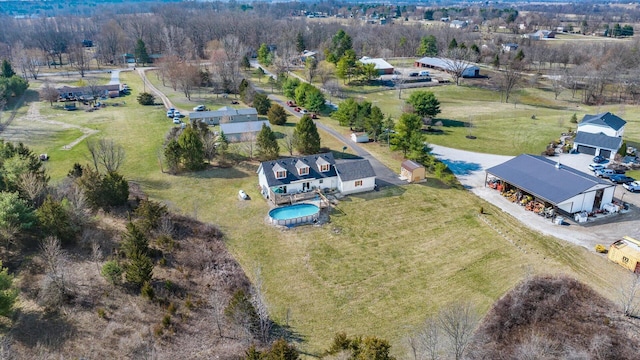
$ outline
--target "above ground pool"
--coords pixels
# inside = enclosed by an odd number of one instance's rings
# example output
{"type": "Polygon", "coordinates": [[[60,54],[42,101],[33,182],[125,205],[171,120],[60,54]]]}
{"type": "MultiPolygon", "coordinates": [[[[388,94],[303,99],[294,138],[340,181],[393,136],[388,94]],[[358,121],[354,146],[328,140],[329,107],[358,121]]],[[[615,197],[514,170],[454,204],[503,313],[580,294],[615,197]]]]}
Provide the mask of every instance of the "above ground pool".
{"type": "Polygon", "coordinates": [[[297,204],[288,206],[280,207],[270,210],[269,215],[272,223],[274,224],[287,226],[316,221],[318,219],[319,211],[319,207],[312,204],[297,204]]]}

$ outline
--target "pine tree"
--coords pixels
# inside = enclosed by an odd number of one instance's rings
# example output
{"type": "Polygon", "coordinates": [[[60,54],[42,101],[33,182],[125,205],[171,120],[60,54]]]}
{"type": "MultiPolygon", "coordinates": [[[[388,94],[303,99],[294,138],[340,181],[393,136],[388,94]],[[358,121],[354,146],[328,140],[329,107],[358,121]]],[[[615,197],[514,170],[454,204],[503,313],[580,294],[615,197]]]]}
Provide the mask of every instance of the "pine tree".
{"type": "Polygon", "coordinates": [[[141,63],[143,66],[148,63],[151,61],[147,52],[146,46],[143,40],[142,39],[138,39],[136,43],[134,55],[137,63],[141,63]]]}
{"type": "Polygon", "coordinates": [[[287,114],[283,107],[275,103],[273,103],[269,109],[267,116],[270,123],[270,124],[275,125],[284,125],[286,122],[287,118],[287,114]]]}
{"type": "Polygon", "coordinates": [[[2,266],[2,261],[0,261],[0,316],[9,317],[12,313],[14,305],[18,295],[18,292],[13,285],[13,281],[14,277],[8,274],[8,269],[2,266]]]}
{"type": "Polygon", "coordinates": [[[146,255],[138,252],[134,252],[136,253],[131,254],[126,265],[125,269],[126,273],[125,276],[126,280],[134,285],[139,288],[145,283],[151,280],[153,271],[153,263],[151,259],[146,255]]]}
{"type": "Polygon", "coordinates": [[[6,59],[3,59],[2,62],[1,66],[0,77],[6,78],[10,78],[16,74],[12,67],[11,63],[6,59]]]}
{"type": "Polygon", "coordinates": [[[300,32],[298,32],[296,39],[296,50],[300,53],[301,53],[306,49],[303,34],[300,32]]]}
{"type": "Polygon", "coordinates": [[[178,143],[181,149],[181,159],[183,164],[187,170],[194,171],[201,170],[204,166],[204,150],[202,141],[199,135],[192,125],[188,125],[180,135],[178,139],[178,143]]]}
{"type": "Polygon", "coordinates": [[[261,130],[258,134],[256,139],[256,143],[258,155],[261,161],[265,161],[270,160],[277,159],[279,155],[279,146],[275,134],[270,127],[265,124],[264,123],[261,130]]]}
{"type": "Polygon", "coordinates": [[[271,106],[271,102],[269,98],[265,94],[261,93],[257,93],[254,95],[253,102],[253,107],[255,108],[259,115],[266,115],[269,110],[271,106]]]}
{"type": "Polygon", "coordinates": [[[314,154],[320,152],[320,137],[316,126],[312,119],[308,115],[304,115],[295,127],[294,129],[295,147],[298,152],[302,154],[314,154]]]}
{"type": "Polygon", "coordinates": [[[138,253],[148,255],[149,251],[149,242],[147,238],[140,228],[131,222],[127,224],[127,232],[122,235],[122,242],[121,246],[124,253],[127,258],[133,257],[133,254],[138,253]]]}
{"type": "Polygon", "coordinates": [[[257,58],[259,63],[265,66],[269,66],[270,64],[270,51],[266,44],[264,43],[263,42],[258,50],[257,58]]]}

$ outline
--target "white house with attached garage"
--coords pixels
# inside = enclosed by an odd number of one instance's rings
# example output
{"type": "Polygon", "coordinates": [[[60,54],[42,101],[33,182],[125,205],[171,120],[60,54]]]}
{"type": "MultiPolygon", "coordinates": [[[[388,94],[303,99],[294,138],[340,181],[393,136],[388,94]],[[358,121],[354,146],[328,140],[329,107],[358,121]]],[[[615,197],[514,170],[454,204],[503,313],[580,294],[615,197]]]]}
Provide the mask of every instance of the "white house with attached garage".
{"type": "Polygon", "coordinates": [[[321,190],[337,190],[344,194],[350,194],[374,190],[375,184],[375,172],[367,159],[350,160],[344,160],[337,163],[331,152],[292,158],[287,158],[262,162],[257,170],[259,181],[259,185],[262,195],[276,203],[280,203],[278,199],[292,195],[321,190]]]}
{"type": "Polygon", "coordinates": [[[609,112],[593,115],[586,115],[578,125],[576,135],[574,142],[573,149],[580,153],[603,156],[608,159],[614,159],[615,155],[622,145],[622,137],[625,129],[626,121],[615,115],[609,112]]]}

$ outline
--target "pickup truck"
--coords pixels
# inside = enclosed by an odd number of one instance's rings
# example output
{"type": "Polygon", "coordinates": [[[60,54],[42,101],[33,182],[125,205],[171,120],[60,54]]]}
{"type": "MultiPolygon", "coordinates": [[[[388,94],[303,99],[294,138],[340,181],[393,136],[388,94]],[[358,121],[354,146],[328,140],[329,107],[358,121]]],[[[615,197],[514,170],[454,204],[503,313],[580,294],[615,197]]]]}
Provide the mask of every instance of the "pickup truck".
{"type": "Polygon", "coordinates": [[[624,188],[631,192],[633,192],[640,191],[640,182],[638,181],[633,181],[635,182],[626,183],[622,185],[624,188]]]}

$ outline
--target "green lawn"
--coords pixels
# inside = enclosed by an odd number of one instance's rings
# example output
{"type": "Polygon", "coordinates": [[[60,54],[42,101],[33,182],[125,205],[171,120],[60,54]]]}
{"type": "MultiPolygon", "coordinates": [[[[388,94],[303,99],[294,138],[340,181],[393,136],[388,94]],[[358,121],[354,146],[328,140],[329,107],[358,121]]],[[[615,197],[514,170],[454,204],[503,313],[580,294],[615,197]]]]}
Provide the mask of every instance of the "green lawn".
{"type": "MultiPolygon", "coordinates": [[[[134,100],[143,85],[136,73],[125,73],[122,78],[133,90],[130,96],[119,100],[127,103],[89,113],[80,111],[70,113],[48,108],[50,104],[39,104],[43,114],[56,120],[99,130],[97,135],[112,138],[126,147],[127,160],[121,171],[127,178],[140,184],[151,197],[166,202],[171,209],[219,225],[224,232],[227,246],[251,278],[260,267],[271,316],[282,324],[289,313],[291,328],[305,341],[299,346],[303,351],[319,355],[337,331],[377,335],[391,340],[394,354],[404,356],[404,337],[426,316],[449,302],[469,299],[483,312],[496,300],[525,276],[532,273],[566,273],[587,283],[609,298],[615,296],[610,281],[629,275],[624,270],[587,250],[529,231],[518,221],[466,191],[448,188],[432,178],[425,184],[408,185],[345,198],[331,217],[331,222],[322,226],[306,226],[284,231],[268,226],[265,221],[269,208],[257,189],[256,162],[244,162],[232,168],[214,168],[197,173],[174,176],[161,172],[156,155],[161,148],[165,132],[173,125],[161,106],[143,107],[134,100]],[[251,197],[251,201],[239,201],[237,195],[241,188],[251,197]],[[487,215],[482,215],[493,227],[480,220],[478,212],[482,206],[487,215]]],[[[28,144],[39,150],[54,154],[48,166],[54,180],[64,177],[74,162],[87,162],[84,143],[69,151],[56,150],[78,135],[68,131],[52,132],[53,136],[48,145],[28,144]]],[[[469,113],[474,108],[464,103],[465,96],[479,108],[483,98],[491,98],[492,93],[459,87],[445,87],[437,93],[444,105],[457,103],[469,113]]],[[[524,125],[512,126],[511,121],[525,121],[525,111],[508,121],[499,118],[500,111],[494,110],[495,120],[504,126],[518,129],[524,125]]],[[[370,144],[385,163],[393,163],[398,160],[382,146],[370,144]]],[[[339,152],[344,145],[321,132],[323,145],[339,152]]],[[[483,119],[499,102],[481,105],[487,113],[478,115],[479,123],[490,123],[489,119],[483,119]]],[[[562,127],[546,116],[541,115],[539,127],[562,127]]],[[[451,131],[442,142],[451,146],[462,133],[451,131]]],[[[482,136],[490,133],[479,124],[477,128],[478,143],[487,142],[482,136]]],[[[509,145],[495,144],[496,152],[509,153],[509,145]]],[[[450,105],[450,118],[466,112],[450,105]]],[[[288,128],[296,121],[290,116],[288,128]]],[[[533,124],[523,129],[538,129],[533,124]]],[[[273,127],[278,133],[285,127],[273,127]]],[[[505,104],[504,112],[513,104],[505,104]]],[[[527,105],[518,105],[514,112],[527,105]]]]}

